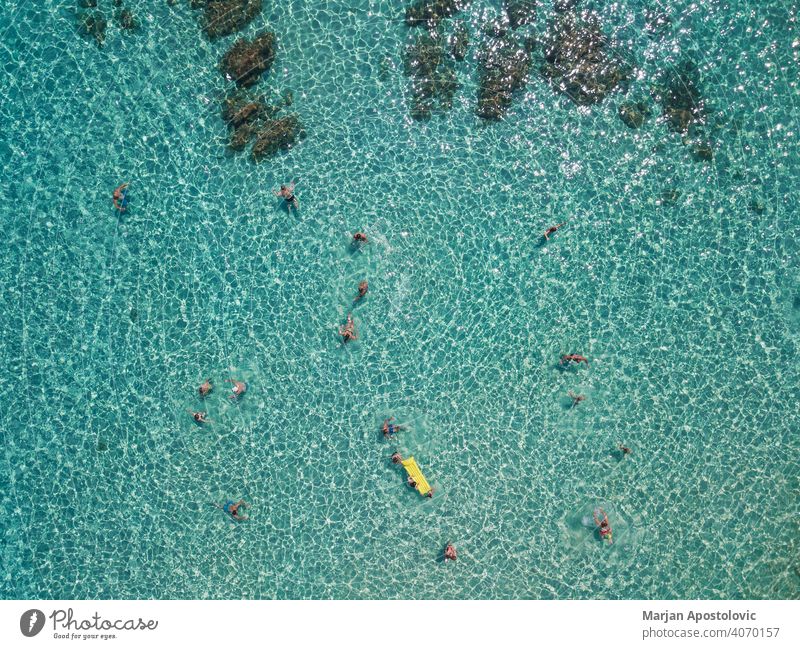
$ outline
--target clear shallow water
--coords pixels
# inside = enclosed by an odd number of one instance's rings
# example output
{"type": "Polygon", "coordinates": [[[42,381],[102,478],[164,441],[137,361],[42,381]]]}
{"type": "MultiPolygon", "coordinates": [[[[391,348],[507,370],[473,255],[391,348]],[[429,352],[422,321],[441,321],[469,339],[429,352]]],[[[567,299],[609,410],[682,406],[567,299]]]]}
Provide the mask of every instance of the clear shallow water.
{"type": "MultiPolygon", "coordinates": [[[[270,26],[279,35],[276,65],[259,86],[277,94],[291,88],[310,137],[294,150],[257,166],[227,153],[218,102],[228,88],[215,65],[235,36],[209,44],[188,7],[155,1],[127,2],[144,26],[131,36],[110,25],[103,50],[75,34],[73,2],[5,2],[0,12],[3,76],[0,206],[4,233],[0,405],[4,450],[0,592],[8,598],[697,598],[796,598],[798,594],[798,344],[800,340],[800,271],[798,267],[798,29],[794,2],[669,3],[673,30],[655,41],[643,34],[642,2],[593,3],[641,73],[628,96],[644,97],[657,72],[688,57],[699,65],[702,91],[714,109],[708,126],[716,159],[704,165],[656,118],[632,132],[615,115],[622,95],[580,110],[534,75],[502,123],[484,125],[475,116],[475,47],[457,70],[463,84],[452,112],[422,124],[409,120],[401,55],[410,33],[397,2],[291,2],[264,12],[244,33],[270,26]],[[408,425],[396,447],[415,456],[438,493],[430,502],[405,489],[378,428],[389,414],[408,425]],[[343,349],[336,335],[362,278],[370,281],[370,295],[353,310],[360,340],[343,349]],[[268,191],[290,177],[299,177],[300,218],[286,215],[268,191]],[[252,503],[249,523],[234,525],[209,504],[240,496],[252,503]],[[585,521],[600,504],[611,516],[616,544],[603,546],[585,521]],[[197,428],[185,410],[201,408],[195,387],[209,375],[218,387],[203,405],[214,425],[197,428]],[[120,218],[110,204],[110,192],[131,179],[131,210],[120,218]],[[567,351],[589,355],[591,367],[559,372],[556,359],[567,351]],[[222,381],[232,375],[251,387],[239,405],[228,401],[222,381]],[[569,216],[570,222],[546,247],[538,246],[542,230],[569,216]],[[349,235],[362,228],[373,241],[360,254],[349,251],[349,235]],[[461,551],[456,565],[436,561],[447,540],[461,551]],[[587,401],[569,411],[568,389],[586,393],[587,401]],[[619,442],[634,449],[624,462],[613,454],[619,442]]],[[[472,34],[501,4],[480,1],[466,11],[472,34]]]]}

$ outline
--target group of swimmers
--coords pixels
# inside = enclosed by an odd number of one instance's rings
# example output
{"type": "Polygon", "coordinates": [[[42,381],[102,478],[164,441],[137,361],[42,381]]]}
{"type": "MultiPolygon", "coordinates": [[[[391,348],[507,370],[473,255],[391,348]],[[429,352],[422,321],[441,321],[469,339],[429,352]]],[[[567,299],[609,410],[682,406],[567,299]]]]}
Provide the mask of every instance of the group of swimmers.
{"type": "MultiPolygon", "coordinates": [[[[339,334],[342,338],[343,344],[358,339],[355,329],[355,325],[351,313],[348,313],[346,323],[339,328],[339,334]]],[[[365,279],[358,284],[358,292],[353,301],[353,306],[363,299],[368,291],[368,283],[365,279]]],[[[357,232],[353,235],[352,244],[355,247],[360,247],[362,244],[366,244],[368,240],[366,235],[362,232],[357,232]]]]}

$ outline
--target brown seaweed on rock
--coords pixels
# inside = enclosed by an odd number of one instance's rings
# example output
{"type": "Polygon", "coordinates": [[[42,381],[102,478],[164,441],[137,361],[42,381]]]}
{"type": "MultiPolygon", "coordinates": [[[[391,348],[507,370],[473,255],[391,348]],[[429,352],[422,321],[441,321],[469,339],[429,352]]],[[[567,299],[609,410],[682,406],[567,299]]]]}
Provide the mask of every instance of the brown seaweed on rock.
{"type": "Polygon", "coordinates": [[[280,106],[271,106],[267,104],[262,96],[257,96],[244,91],[238,91],[229,95],[224,101],[222,107],[222,118],[231,131],[229,146],[232,150],[242,150],[257,132],[258,124],[264,119],[272,119],[280,110],[280,106]]]}
{"type": "Polygon", "coordinates": [[[498,120],[504,115],[511,103],[513,92],[525,86],[531,63],[530,53],[513,38],[507,36],[492,41],[490,46],[481,54],[479,61],[479,81],[477,115],[483,119],[498,120]]]}
{"type": "Polygon", "coordinates": [[[470,0],[416,0],[406,8],[405,21],[408,26],[427,26],[434,29],[443,18],[451,17],[469,5],[470,0]]]}
{"type": "Polygon", "coordinates": [[[620,105],[618,111],[619,118],[630,128],[637,129],[642,126],[644,122],[651,114],[651,110],[647,103],[643,101],[637,102],[627,102],[620,105]]]}
{"type": "Polygon", "coordinates": [[[190,0],[191,8],[203,8],[202,27],[210,39],[214,39],[231,34],[241,29],[251,21],[260,11],[262,7],[262,0],[190,0]]]}
{"type": "Polygon", "coordinates": [[[613,52],[596,16],[587,13],[582,16],[572,13],[559,16],[550,22],[544,40],[544,53],[545,61],[540,70],[541,74],[552,82],[555,88],[565,94],[578,105],[587,105],[599,103],[623,81],[628,78],[628,68],[618,56],[613,52]]]}
{"type": "Polygon", "coordinates": [[[225,75],[231,78],[241,87],[251,86],[258,81],[262,73],[268,71],[274,62],[275,54],[275,38],[273,32],[264,32],[251,41],[244,39],[238,39],[221,60],[220,69],[225,75]]]}
{"type": "Polygon", "coordinates": [[[297,116],[293,114],[274,120],[268,120],[259,131],[252,152],[253,161],[257,162],[276,153],[281,150],[288,150],[297,142],[305,138],[306,134],[297,116]]]}
{"type": "Polygon", "coordinates": [[[662,107],[664,117],[671,130],[681,133],[687,133],[692,126],[705,123],[707,109],[695,76],[695,66],[687,61],[662,73],[661,77],[651,91],[654,98],[662,107]]]}
{"type": "Polygon", "coordinates": [[[102,48],[104,42],[105,34],[107,26],[107,22],[102,13],[98,12],[93,12],[89,13],[83,13],[78,15],[78,33],[85,38],[94,39],[98,47],[102,48]]]}
{"type": "Polygon", "coordinates": [[[463,21],[460,20],[455,22],[453,31],[448,40],[448,44],[450,49],[450,55],[457,61],[464,61],[469,47],[469,33],[463,21]]]}
{"type": "Polygon", "coordinates": [[[504,0],[504,7],[508,16],[511,27],[515,29],[521,25],[532,24],[536,21],[536,0],[504,0]]]}

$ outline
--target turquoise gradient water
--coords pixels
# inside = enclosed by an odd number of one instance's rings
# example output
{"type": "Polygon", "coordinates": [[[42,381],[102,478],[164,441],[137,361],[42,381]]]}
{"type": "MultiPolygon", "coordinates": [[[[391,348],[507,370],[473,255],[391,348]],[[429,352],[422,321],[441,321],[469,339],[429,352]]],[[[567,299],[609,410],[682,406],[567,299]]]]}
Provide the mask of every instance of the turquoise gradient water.
{"type": "MultiPolygon", "coordinates": [[[[0,258],[0,427],[2,431],[0,593],[4,598],[797,598],[800,591],[798,552],[798,354],[800,319],[797,3],[784,0],[713,2],[592,2],[623,57],[638,70],[627,97],[644,99],[660,71],[691,59],[712,110],[707,128],[715,160],[704,163],[656,116],[635,132],[617,118],[621,92],[590,108],[577,108],[534,73],[503,122],[484,124],[474,114],[480,26],[502,13],[500,1],[476,0],[464,14],[473,41],[452,111],[423,124],[410,120],[401,54],[413,32],[403,24],[401,3],[379,0],[268,2],[245,36],[268,26],[278,34],[277,63],[258,87],[276,96],[290,89],[309,138],[294,150],[255,166],[243,155],[227,155],[219,102],[229,87],[215,66],[235,36],[208,43],[186,2],[125,0],[143,26],[131,35],[111,24],[102,50],[75,33],[75,2],[13,0],[0,7],[2,214],[4,253],[0,258]],[[388,459],[394,449],[414,455],[437,493],[431,501],[417,497],[388,459]],[[300,215],[288,215],[269,190],[297,177],[300,215]],[[652,40],[643,30],[646,6],[671,15],[672,30],[652,40]],[[211,504],[242,497],[251,503],[250,520],[236,525],[211,504]],[[597,506],[605,507],[614,529],[614,546],[601,543],[590,520],[597,506]],[[121,217],[111,206],[112,189],[130,180],[131,210],[121,217]],[[408,427],[393,444],[383,441],[379,424],[391,414],[408,427]],[[335,334],[351,310],[360,339],[344,348],[335,334]],[[568,351],[588,355],[591,365],[561,372],[556,361],[568,351]],[[238,404],[228,399],[227,377],[248,381],[249,391],[238,404]],[[457,564],[437,560],[448,540],[460,550],[457,564]],[[348,237],[363,228],[371,244],[354,253],[348,237]],[[195,388],[208,376],[217,389],[201,404],[195,388]],[[543,229],[568,218],[568,224],[544,247],[543,229]],[[188,410],[207,409],[212,425],[195,426],[188,410]],[[351,306],[361,279],[370,281],[367,299],[351,306]],[[570,410],[568,390],[588,396],[570,410]],[[622,461],[614,451],[621,442],[634,450],[622,461]]],[[[552,11],[543,0],[534,33],[541,33],[552,11]]]]}

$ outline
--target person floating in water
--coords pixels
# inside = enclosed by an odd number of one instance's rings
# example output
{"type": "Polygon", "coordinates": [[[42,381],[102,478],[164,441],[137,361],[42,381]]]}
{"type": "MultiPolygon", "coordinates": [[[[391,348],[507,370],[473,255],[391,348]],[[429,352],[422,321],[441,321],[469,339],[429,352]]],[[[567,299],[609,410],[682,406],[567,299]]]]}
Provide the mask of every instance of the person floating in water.
{"type": "Polygon", "coordinates": [[[409,475],[407,479],[407,484],[410,488],[415,489],[417,488],[417,484],[413,477],[409,475]]]}
{"type": "Polygon", "coordinates": [[[202,398],[206,396],[212,391],[213,387],[210,381],[210,379],[206,379],[202,385],[198,389],[199,394],[202,398]]]}
{"type": "Polygon", "coordinates": [[[403,460],[401,455],[399,452],[395,451],[391,457],[391,460],[393,464],[398,464],[402,462],[403,460]]]}
{"type": "Polygon", "coordinates": [[[607,540],[609,544],[613,543],[612,536],[612,531],[606,514],[603,509],[599,508],[594,511],[594,520],[599,529],[601,539],[607,540]]]}
{"type": "Polygon", "coordinates": [[[571,391],[570,392],[569,390],[568,395],[573,401],[571,408],[573,408],[579,403],[585,400],[587,398],[583,395],[577,395],[571,391]]]}
{"type": "Polygon", "coordinates": [[[368,241],[366,234],[360,231],[354,234],[352,241],[353,245],[366,244],[368,241]]]}
{"type": "Polygon", "coordinates": [[[239,514],[239,509],[250,506],[243,500],[239,500],[238,502],[228,501],[222,506],[216,505],[219,507],[226,513],[230,515],[234,519],[238,521],[248,520],[248,516],[239,514]]]}
{"type": "Polygon", "coordinates": [[[234,400],[241,396],[246,392],[247,388],[246,383],[239,381],[231,379],[226,379],[226,381],[233,384],[232,390],[233,394],[228,397],[234,400]]]}
{"type": "Polygon", "coordinates": [[[544,233],[543,237],[547,241],[549,241],[549,235],[556,233],[560,228],[566,224],[566,222],[565,222],[549,227],[544,233]]]}
{"type": "Polygon", "coordinates": [[[382,426],[382,430],[384,437],[389,438],[391,437],[402,429],[402,427],[393,423],[394,417],[392,417],[385,419],[382,426]]]}
{"type": "Polygon", "coordinates": [[[452,543],[448,543],[444,551],[444,556],[445,560],[449,560],[456,561],[457,559],[457,553],[455,548],[452,543]]]}
{"type": "Polygon", "coordinates": [[[281,185],[279,190],[273,192],[275,196],[282,198],[285,201],[290,212],[293,207],[295,211],[299,211],[299,203],[294,193],[295,185],[293,181],[288,187],[285,185],[281,185]]]}
{"type": "Polygon", "coordinates": [[[346,324],[339,328],[339,335],[343,338],[343,342],[346,343],[352,340],[356,340],[357,336],[351,314],[348,314],[346,324]]]}
{"type": "Polygon", "coordinates": [[[621,452],[623,457],[632,453],[631,449],[623,445],[619,445],[619,449],[621,452]]]}
{"type": "Polygon", "coordinates": [[[583,363],[589,364],[587,358],[581,355],[577,354],[565,354],[567,355],[562,355],[561,360],[562,365],[566,364],[570,362],[583,363]]]}
{"type": "Polygon", "coordinates": [[[123,213],[126,211],[128,203],[127,194],[128,182],[122,184],[113,191],[113,203],[116,209],[123,213]]]}
{"type": "Polygon", "coordinates": [[[368,281],[361,281],[358,287],[358,294],[354,301],[356,302],[360,300],[365,296],[368,291],[368,281]]]}
{"type": "Polygon", "coordinates": [[[434,489],[432,486],[427,493],[425,495],[426,498],[432,499],[434,494],[434,489]]]}
{"type": "Polygon", "coordinates": [[[207,413],[203,411],[194,412],[189,411],[192,415],[195,422],[202,424],[211,423],[206,419],[207,413]]]}

